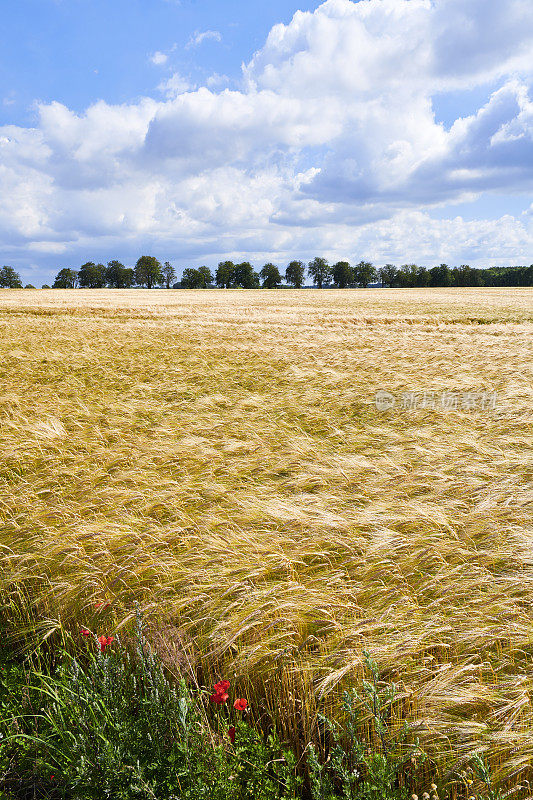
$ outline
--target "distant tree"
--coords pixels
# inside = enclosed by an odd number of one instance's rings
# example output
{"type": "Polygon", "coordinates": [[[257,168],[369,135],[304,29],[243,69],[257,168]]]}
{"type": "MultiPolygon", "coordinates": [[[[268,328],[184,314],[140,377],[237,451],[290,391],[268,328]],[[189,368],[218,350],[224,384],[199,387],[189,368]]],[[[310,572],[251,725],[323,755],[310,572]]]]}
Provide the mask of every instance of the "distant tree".
{"type": "Polygon", "coordinates": [[[511,286],[532,285],[533,281],[533,267],[513,266],[511,267],[492,267],[479,271],[482,275],[482,285],[491,286],[511,286]]]}
{"type": "Polygon", "coordinates": [[[234,262],[228,261],[218,263],[215,279],[217,286],[228,289],[234,285],[235,273],[235,267],[234,262]]]}
{"type": "Polygon", "coordinates": [[[234,276],[234,285],[239,287],[248,289],[259,288],[259,277],[249,262],[242,262],[242,263],[235,265],[234,276]]]}
{"type": "Polygon", "coordinates": [[[438,266],[434,267],[429,270],[429,277],[430,275],[429,285],[435,287],[447,287],[452,285],[452,275],[447,264],[441,264],[438,266]]]}
{"type": "Polygon", "coordinates": [[[198,270],[199,275],[201,279],[201,283],[200,288],[208,288],[212,285],[214,281],[214,277],[211,272],[209,268],[205,266],[201,266],[198,270]]]}
{"type": "Polygon", "coordinates": [[[135,273],[133,268],[125,268],[123,275],[124,284],[123,288],[130,288],[135,285],[135,273]]]}
{"type": "Polygon", "coordinates": [[[285,281],[290,284],[295,288],[301,288],[304,282],[305,270],[305,264],[301,261],[291,261],[285,271],[285,281]]]}
{"type": "Polygon", "coordinates": [[[399,269],[397,275],[397,283],[400,288],[414,288],[417,284],[417,279],[419,268],[417,264],[404,264],[399,269]]]}
{"type": "Polygon", "coordinates": [[[383,267],[379,269],[379,276],[382,286],[392,287],[396,285],[397,279],[398,270],[395,265],[387,264],[383,267]]]}
{"type": "Polygon", "coordinates": [[[320,288],[330,283],[331,277],[331,268],[328,264],[327,260],[321,257],[315,257],[308,265],[308,271],[309,275],[313,280],[316,285],[320,288]]]}
{"type": "Polygon", "coordinates": [[[269,289],[276,288],[280,286],[282,279],[278,267],[271,263],[269,263],[264,265],[259,274],[263,282],[261,287],[269,289]]]}
{"type": "Polygon", "coordinates": [[[415,286],[424,288],[428,286],[430,281],[430,277],[429,272],[425,267],[421,266],[418,269],[415,280],[416,281],[415,286]]]}
{"type": "Polygon", "coordinates": [[[162,277],[162,268],[160,263],[154,256],[141,256],[136,263],[135,270],[135,279],[137,284],[144,286],[150,289],[161,283],[162,277]]]}
{"type": "Polygon", "coordinates": [[[78,281],[78,273],[72,269],[64,268],[59,271],[54,281],[53,288],[67,289],[76,288],[78,281]]]}
{"type": "Polygon", "coordinates": [[[170,290],[172,282],[176,279],[176,273],[174,268],[170,262],[166,261],[163,265],[162,270],[162,274],[163,282],[166,288],[170,290]]]}
{"type": "Polygon", "coordinates": [[[346,261],[338,261],[332,268],[332,274],[335,285],[340,288],[344,288],[354,282],[354,271],[350,264],[346,261]]]}
{"type": "Polygon", "coordinates": [[[361,261],[354,268],[354,280],[357,285],[361,287],[366,288],[370,282],[372,282],[376,277],[376,271],[372,263],[361,261]]]}
{"type": "Polygon", "coordinates": [[[121,262],[114,260],[109,262],[105,274],[105,279],[108,286],[112,288],[122,289],[123,288],[130,288],[133,284],[135,280],[134,270],[131,268],[126,268],[121,262]]]}
{"type": "Polygon", "coordinates": [[[482,279],[479,270],[471,268],[469,265],[461,265],[460,267],[456,267],[451,270],[452,278],[452,285],[461,287],[472,286],[478,286],[482,285],[482,279]]]}
{"type": "MultiPolygon", "coordinates": [[[[483,270],[478,269],[469,267],[469,278],[470,282],[468,285],[475,287],[483,286],[483,270]]],[[[530,268],[530,275],[529,280],[525,279],[523,285],[533,285],[533,264],[530,268]]]]}
{"type": "Polygon", "coordinates": [[[11,266],[5,266],[0,269],[0,288],[10,288],[14,289],[18,288],[22,288],[23,286],[20,276],[11,266]]]}
{"type": "Polygon", "coordinates": [[[40,288],[45,289],[50,289],[51,287],[49,285],[45,284],[40,288]]]}
{"type": "Polygon", "coordinates": [[[26,289],[33,289],[37,288],[35,286],[31,284],[28,284],[23,287],[26,289]]]}
{"type": "Polygon", "coordinates": [[[202,287],[202,277],[198,269],[191,268],[187,268],[183,271],[181,283],[182,288],[189,289],[197,289],[202,287]]]}
{"type": "Polygon", "coordinates": [[[102,288],[106,282],[106,269],[103,264],[96,264],[93,262],[86,262],[80,269],[78,273],[78,281],[81,288],[102,288]]]}

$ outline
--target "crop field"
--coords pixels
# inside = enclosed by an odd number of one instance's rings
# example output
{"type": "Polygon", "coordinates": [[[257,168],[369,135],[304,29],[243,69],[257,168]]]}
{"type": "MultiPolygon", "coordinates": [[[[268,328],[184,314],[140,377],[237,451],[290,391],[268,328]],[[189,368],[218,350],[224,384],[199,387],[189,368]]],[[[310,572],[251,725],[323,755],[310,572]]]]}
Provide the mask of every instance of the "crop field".
{"type": "Polygon", "coordinates": [[[321,704],[334,714],[341,690],[360,680],[362,649],[367,649],[404,696],[403,713],[419,722],[421,739],[436,758],[446,761],[448,753],[486,749],[497,773],[517,774],[533,762],[533,289],[227,291],[100,290],[0,291],[0,482],[0,594],[13,639],[20,646],[86,623],[101,633],[126,630],[136,599],[144,610],[151,637],[169,668],[191,670],[202,684],[226,676],[245,687],[255,714],[268,711],[297,749],[311,736],[321,704]],[[376,407],[378,390],[387,391],[385,407],[376,407]]]}

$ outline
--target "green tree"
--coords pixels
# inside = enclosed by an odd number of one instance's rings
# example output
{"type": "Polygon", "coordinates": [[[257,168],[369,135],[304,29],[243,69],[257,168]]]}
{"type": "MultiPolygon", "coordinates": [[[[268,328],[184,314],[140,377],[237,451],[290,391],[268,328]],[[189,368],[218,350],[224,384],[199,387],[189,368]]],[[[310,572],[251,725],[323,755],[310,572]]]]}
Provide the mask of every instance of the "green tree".
{"type": "Polygon", "coordinates": [[[452,282],[454,286],[464,287],[469,286],[481,286],[481,277],[478,270],[472,268],[468,265],[462,265],[459,267],[452,268],[452,282]]]}
{"type": "Polygon", "coordinates": [[[392,287],[396,285],[397,281],[398,270],[396,266],[391,264],[387,264],[380,268],[378,272],[382,287],[384,286],[392,287]]]}
{"type": "Polygon", "coordinates": [[[34,285],[30,284],[27,284],[23,287],[26,289],[35,289],[36,287],[34,285]]]}
{"type": "Polygon", "coordinates": [[[109,262],[105,274],[105,279],[108,286],[119,289],[124,288],[129,288],[133,285],[135,278],[133,269],[127,268],[120,262],[115,260],[109,262]]]}
{"type": "Polygon", "coordinates": [[[326,259],[319,257],[315,257],[308,265],[308,273],[318,288],[321,288],[325,285],[329,285],[331,278],[331,269],[326,259]]]}
{"type": "Polygon", "coordinates": [[[414,264],[404,264],[399,268],[397,276],[397,283],[400,288],[412,288],[416,286],[419,269],[418,265],[414,264]]]}
{"type": "Polygon", "coordinates": [[[418,269],[416,277],[416,287],[426,287],[429,285],[430,277],[428,270],[425,267],[421,266],[418,269]]]}
{"type": "Polygon", "coordinates": [[[248,289],[259,288],[259,277],[249,262],[243,262],[235,266],[234,281],[234,285],[239,287],[248,289]]]}
{"type": "Polygon", "coordinates": [[[54,281],[53,288],[67,289],[76,288],[78,281],[78,273],[70,268],[64,268],[59,271],[54,281]]]}
{"type": "Polygon", "coordinates": [[[354,271],[350,264],[346,261],[339,261],[332,267],[332,272],[334,283],[340,288],[344,288],[354,282],[354,271]]]}
{"type": "Polygon", "coordinates": [[[200,288],[208,288],[214,283],[214,278],[209,268],[205,266],[201,266],[198,270],[199,275],[201,279],[200,288]]]}
{"type": "Polygon", "coordinates": [[[301,261],[295,261],[290,262],[285,271],[285,281],[295,288],[301,288],[304,282],[305,270],[305,264],[301,261]]]}
{"type": "Polygon", "coordinates": [[[0,288],[22,288],[23,286],[20,276],[12,267],[8,266],[4,266],[0,271],[0,288]]]}
{"type": "Polygon", "coordinates": [[[452,285],[452,275],[447,264],[441,264],[438,266],[434,267],[429,270],[429,277],[430,275],[429,285],[435,287],[447,287],[452,285]]]}
{"type": "Polygon", "coordinates": [[[366,288],[370,282],[376,278],[376,271],[372,263],[361,261],[354,268],[354,281],[361,287],[366,288]]]}
{"type": "Polygon", "coordinates": [[[176,273],[174,268],[170,262],[166,261],[163,265],[162,270],[162,281],[167,289],[170,289],[172,283],[176,277],[176,273]]]}
{"type": "Polygon", "coordinates": [[[43,284],[41,288],[44,289],[50,289],[51,287],[49,285],[45,284],[43,284]]]}
{"type": "Polygon", "coordinates": [[[217,286],[227,289],[233,287],[235,276],[235,267],[234,262],[228,261],[218,263],[215,279],[217,286]]]}
{"type": "Polygon", "coordinates": [[[96,264],[93,262],[86,262],[80,269],[78,273],[78,279],[80,287],[85,288],[101,288],[105,285],[106,279],[106,270],[103,264],[96,264]]]}
{"type": "Polygon", "coordinates": [[[262,287],[267,289],[278,288],[282,280],[279,270],[274,264],[270,263],[264,265],[260,272],[260,276],[263,282],[262,287]]]}
{"type": "Polygon", "coordinates": [[[198,269],[191,268],[187,268],[183,271],[181,283],[183,288],[188,289],[196,289],[202,287],[202,277],[198,269]]]}
{"type": "Polygon", "coordinates": [[[141,256],[136,263],[135,270],[135,277],[136,283],[150,289],[161,283],[162,277],[162,268],[160,263],[154,256],[141,256]]]}

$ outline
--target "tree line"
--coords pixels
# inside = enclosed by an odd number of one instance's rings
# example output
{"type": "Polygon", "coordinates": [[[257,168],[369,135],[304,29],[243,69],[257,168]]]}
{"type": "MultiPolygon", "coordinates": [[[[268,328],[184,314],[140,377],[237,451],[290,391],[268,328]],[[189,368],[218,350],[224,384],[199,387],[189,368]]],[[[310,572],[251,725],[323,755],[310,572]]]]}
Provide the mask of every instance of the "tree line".
{"type": "MultiPolygon", "coordinates": [[[[339,261],[331,266],[325,258],[317,257],[306,264],[301,261],[291,261],[282,275],[278,267],[272,263],[267,263],[257,273],[250,262],[234,263],[230,261],[220,261],[214,275],[208,267],[185,268],[180,282],[175,282],[176,274],[174,267],[168,261],[161,264],[154,256],[140,256],[134,268],[125,267],[121,262],[114,260],[105,265],[87,261],[78,270],[64,268],[57,273],[52,288],[130,288],[135,286],[195,289],[216,287],[223,288],[279,288],[284,283],[291,288],[302,288],[307,274],[317,288],[332,287],[341,288],[354,287],[365,288],[371,285],[395,288],[511,286],[533,286],[533,266],[475,268],[465,265],[451,268],[444,263],[430,269],[410,263],[397,267],[389,263],[377,269],[371,262],[361,261],[353,266],[347,261],[339,261]]],[[[22,288],[23,284],[19,276],[12,267],[4,266],[0,271],[0,288],[22,288]]],[[[35,288],[30,283],[24,288],[35,288]]],[[[44,284],[42,288],[51,288],[44,284]]]]}

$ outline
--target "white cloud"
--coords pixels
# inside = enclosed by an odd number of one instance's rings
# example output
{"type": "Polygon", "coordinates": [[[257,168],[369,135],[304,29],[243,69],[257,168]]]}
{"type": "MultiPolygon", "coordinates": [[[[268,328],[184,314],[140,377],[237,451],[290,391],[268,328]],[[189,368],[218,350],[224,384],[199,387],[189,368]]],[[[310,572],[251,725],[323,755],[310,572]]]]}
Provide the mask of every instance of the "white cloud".
{"type": "Polygon", "coordinates": [[[172,76],[158,85],[158,90],[168,98],[174,98],[181,94],[191,90],[195,87],[189,81],[177,72],[174,72],[172,76]]]}
{"type": "Polygon", "coordinates": [[[230,77],[224,74],[214,73],[207,78],[206,83],[207,87],[211,89],[224,86],[230,82],[230,77]]]}
{"type": "Polygon", "coordinates": [[[168,60],[168,54],[164,53],[160,51],[157,51],[151,55],[149,60],[150,60],[152,64],[157,65],[157,66],[166,64],[168,60]]]}
{"type": "Polygon", "coordinates": [[[222,37],[219,31],[213,30],[207,30],[202,32],[200,31],[195,31],[193,35],[190,38],[186,46],[187,49],[193,48],[198,46],[207,40],[213,40],[218,42],[222,41],[222,37]]]}
{"type": "MultiPolygon", "coordinates": [[[[434,208],[481,197],[490,192],[531,194],[533,183],[533,105],[531,100],[533,23],[524,0],[512,0],[488,9],[486,0],[328,0],[314,12],[297,12],[289,25],[275,25],[264,45],[244,68],[242,90],[215,90],[228,79],[214,74],[198,89],[177,72],[157,87],[165,97],[117,106],[100,101],[78,115],[60,103],[40,104],[36,128],[9,126],[0,129],[0,173],[5,201],[0,212],[0,243],[11,252],[82,252],[83,248],[136,248],[152,241],[170,254],[200,259],[241,253],[271,259],[322,252],[329,257],[370,257],[376,260],[440,260],[481,263],[486,259],[523,263],[533,244],[533,214],[527,213],[495,219],[466,220],[449,209],[448,219],[436,219],[434,208]],[[485,85],[488,101],[447,128],[436,121],[433,108],[435,95],[485,85]]],[[[216,31],[196,32],[196,43],[219,36],[216,31]]]]}

